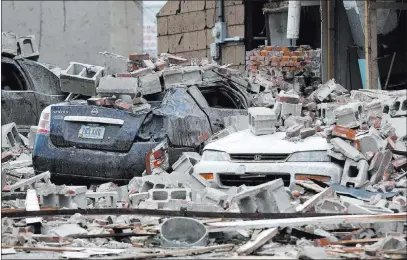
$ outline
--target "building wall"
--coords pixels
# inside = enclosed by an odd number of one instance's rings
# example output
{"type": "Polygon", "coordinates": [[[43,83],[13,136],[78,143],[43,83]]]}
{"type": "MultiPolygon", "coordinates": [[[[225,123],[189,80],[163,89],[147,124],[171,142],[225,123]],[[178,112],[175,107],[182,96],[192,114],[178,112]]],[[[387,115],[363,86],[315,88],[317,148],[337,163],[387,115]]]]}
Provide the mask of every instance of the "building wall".
{"type": "Polygon", "coordinates": [[[143,37],[139,37],[143,32],[143,19],[141,3],[134,1],[3,1],[2,6],[2,31],[11,31],[20,36],[34,34],[40,53],[40,61],[54,64],[65,69],[71,61],[94,64],[98,62],[98,52],[107,51],[126,56],[130,53],[142,51],[143,43],[143,37]]]}
{"type": "MultiPolygon", "coordinates": [[[[205,57],[210,58],[210,44],[214,41],[211,32],[212,29],[217,20],[217,9],[215,9],[216,1],[212,0],[200,1],[180,1],[172,0],[167,2],[157,15],[158,53],[164,53],[164,52],[182,56],[186,58],[192,58],[194,57],[201,58],[205,57]]],[[[245,29],[244,24],[244,7],[243,0],[237,1],[232,1],[228,0],[224,2],[225,7],[224,11],[225,19],[227,26],[228,37],[240,36],[244,36],[245,29]]],[[[245,49],[244,42],[234,43],[223,44],[221,50],[221,57],[220,64],[233,64],[233,67],[244,70],[245,58],[245,49]]]]}

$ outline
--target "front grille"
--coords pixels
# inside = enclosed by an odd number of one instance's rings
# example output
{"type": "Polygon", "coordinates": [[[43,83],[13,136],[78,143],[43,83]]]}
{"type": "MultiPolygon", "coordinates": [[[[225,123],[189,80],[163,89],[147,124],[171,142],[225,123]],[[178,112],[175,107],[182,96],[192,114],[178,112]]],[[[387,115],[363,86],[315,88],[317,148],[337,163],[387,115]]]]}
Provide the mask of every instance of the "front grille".
{"type": "Polygon", "coordinates": [[[236,161],[283,161],[291,154],[230,154],[230,156],[231,160],[236,161]]]}
{"type": "Polygon", "coordinates": [[[226,186],[239,186],[245,184],[243,185],[250,186],[254,186],[258,185],[271,181],[281,178],[284,182],[284,186],[288,187],[290,184],[291,175],[287,173],[270,174],[258,173],[245,173],[244,175],[230,174],[219,174],[219,178],[221,185],[226,186]]]}

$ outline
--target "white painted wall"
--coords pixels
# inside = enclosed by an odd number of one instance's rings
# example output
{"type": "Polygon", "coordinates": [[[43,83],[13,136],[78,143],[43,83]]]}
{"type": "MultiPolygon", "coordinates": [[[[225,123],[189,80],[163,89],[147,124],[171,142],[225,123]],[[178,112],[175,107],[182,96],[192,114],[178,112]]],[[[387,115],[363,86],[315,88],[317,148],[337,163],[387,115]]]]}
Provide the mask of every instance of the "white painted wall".
{"type": "Polygon", "coordinates": [[[70,61],[74,61],[91,64],[98,63],[97,52],[107,51],[126,56],[131,53],[142,51],[143,45],[143,15],[141,2],[133,1],[2,1],[2,31],[12,31],[18,35],[24,36],[34,33],[40,53],[40,61],[55,64],[63,69],[67,67],[70,61]]]}

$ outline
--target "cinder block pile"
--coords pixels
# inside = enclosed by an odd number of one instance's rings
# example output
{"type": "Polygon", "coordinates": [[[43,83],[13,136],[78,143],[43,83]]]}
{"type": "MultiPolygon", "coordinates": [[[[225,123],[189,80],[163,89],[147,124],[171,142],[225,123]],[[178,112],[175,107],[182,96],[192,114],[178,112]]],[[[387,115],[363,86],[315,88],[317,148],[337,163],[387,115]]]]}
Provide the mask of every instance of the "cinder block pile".
{"type": "MultiPolygon", "coordinates": [[[[263,46],[253,50],[246,52],[246,70],[248,73],[249,77],[256,77],[260,73],[261,78],[269,82],[270,86],[282,86],[287,81],[291,83],[297,75],[301,74],[311,79],[311,81],[319,81],[320,75],[321,54],[320,49],[313,49],[307,45],[303,45],[301,46],[263,46]]],[[[256,81],[262,82],[259,78],[256,81]]]]}

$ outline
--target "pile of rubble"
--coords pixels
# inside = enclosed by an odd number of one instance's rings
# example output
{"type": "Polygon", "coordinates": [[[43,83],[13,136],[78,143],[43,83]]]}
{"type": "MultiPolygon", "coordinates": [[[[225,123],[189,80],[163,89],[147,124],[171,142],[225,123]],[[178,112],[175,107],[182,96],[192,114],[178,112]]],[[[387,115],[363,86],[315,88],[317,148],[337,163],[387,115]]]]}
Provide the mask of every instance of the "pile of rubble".
{"type": "Polygon", "coordinates": [[[240,72],[205,61],[197,62],[166,54],[156,57],[143,54],[131,54],[128,58],[101,52],[104,62],[99,66],[71,62],[67,70],[61,71],[61,87],[66,91],[80,95],[97,96],[87,100],[88,104],[112,107],[135,113],[150,106],[141,96],[159,93],[172,86],[202,84],[227,81],[244,90],[250,101],[247,117],[237,116],[225,119],[226,128],[208,139],[206,143],[222,138],[241,129],[249,129],[256,136],[285,132],[286,139],[293,142],[301,142],[312,135],[326,138],[331,147],[327,154],[344,170],[339,183],[325,182],[314,179],[298,180],[287,188],[281,178],[255,186],[220,188],[213,187],[206,178],[194,172],[194,165],[202,159],[198,153],[186,152],[171,167],[172,173],[160,168],[152,168],[152,173],[133,178],[127,185],[119,186],[110,182],[96,187],[55,185],[50,180],[51,172],[34,175],[28,143],[2,153],[2,180],[3,192],[2,213],[11,218],[2,217],[2,254],[11,256],[19,251],[44,251],[37,257],[89,258],[93,256],[120,255],[117,259],[156,258],[202,254],[204,258],[250,256],[254,258],[326,259],[331,258],[389,258],[406,256],[405,224],[407,176],[406,126],[407,104],[405,91],[396,92],[359,90],[349,92],[332,79],[323,84],[304,85],[306,81],[296,80],[292,83],[286,78],[276,84],[265,78],[263,69],[244,77],[240,72]],[[48,208],[47,217],[18,217],[21,212],[44,211],[48,208]],[[69,217],[58,217],[67,209],[92,215],[75,214],[69,217]],[[189,212],[195,214],[196,218],[184,218],[189,212]]]}

